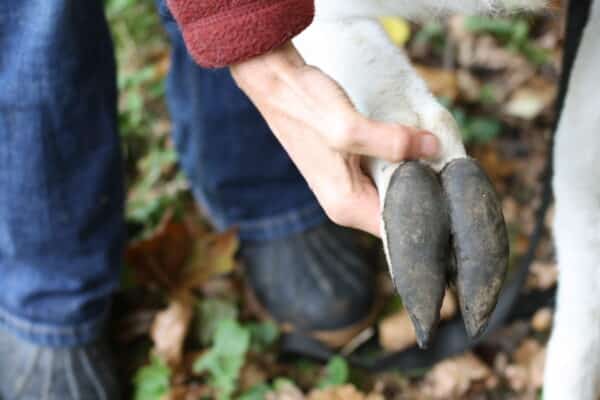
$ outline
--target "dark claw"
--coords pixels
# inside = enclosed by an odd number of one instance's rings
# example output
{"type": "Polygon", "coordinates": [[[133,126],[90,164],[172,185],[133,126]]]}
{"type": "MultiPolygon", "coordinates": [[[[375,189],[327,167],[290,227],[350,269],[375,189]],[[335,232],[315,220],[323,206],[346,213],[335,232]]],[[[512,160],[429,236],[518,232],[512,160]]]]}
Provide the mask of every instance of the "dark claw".
{"type": "Polygon", "coordinates": [[[412,320],[416,332],[418,343],[421,348],[426,348],[432,339],[440,317],[440,308],[445,294],[447,265],[450,255],[450,225],[445,203],[444,193],[435,173],[431,168],[417,161],[410,161],[400,166],[393,175],[387,193],[383,213],[383,217],[386,227],[388,251],[394,283],[412,320]]]}
{"type": "Polygon", "coordinates": [[[454,250],[456,258],[456,282],[462,314],[468,334],[473,338],[478,337],[484,330],[497,302],[507,270],[509,250],[507,233],[502,211],[497,195],[491,183],[482,169],[473,159],[457,159],[448,164],[441,174],[442,183],[447,199],[452,230],[454,250]]]}

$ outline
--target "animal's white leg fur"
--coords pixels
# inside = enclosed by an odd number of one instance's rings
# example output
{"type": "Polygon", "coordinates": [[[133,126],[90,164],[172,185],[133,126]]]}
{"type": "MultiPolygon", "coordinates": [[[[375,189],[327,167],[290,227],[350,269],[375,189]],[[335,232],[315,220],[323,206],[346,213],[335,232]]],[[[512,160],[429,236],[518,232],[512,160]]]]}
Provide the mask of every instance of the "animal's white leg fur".
{"type": "Polygon", "coordinates": [[[595,1],[573,70],[568,94],[557,134],[554,187],[556,200],[556,212],[554,230],[560,273],[557,309],[552,336],[549,344],[545,377],[544,400],[597,400],[599,393],[600,383],[600,170],[597,165],[600,160],[600,98],[598,94],[598,73],[600,69],[600,48],[597,41],[600,36],[600,1],[595,1]]]}
{"type": "MultiPolygon", "coordinates": [[[[410,18],[429,17],[453,12],[474,13],[490,13],[498,11],[531,9],[542,6],[547,0],[422,0],[316,0],[316,18],[313,24],[294,41],[296,45],[308,63],[316,66],[335,79],[347,92],[357,108],[366,115],[377,120],[395,122],[428,130],[435,134],[441,142],[442,152],[439,159],[430,163],[437,171],[454,158],[465,157],[465,152],[456,123],[450,114],[440,105],[414,70],[404,52],[391,43],[376,18],[385,15],[400,15],[410,18]]],[[[371,160],[371,170],[383,203],[388,185],[395,166],[380,160],[371,160]]]]}
{"type": "Polygon", "coordinates": [[[342,17],[355,17],[402,16],[409,19],[423,20],[454,13],[471,14],[502,14],[510,12],[529,11],[542,8],[548,0],[316,0],[317,18],[338,19],[342,17]]]}

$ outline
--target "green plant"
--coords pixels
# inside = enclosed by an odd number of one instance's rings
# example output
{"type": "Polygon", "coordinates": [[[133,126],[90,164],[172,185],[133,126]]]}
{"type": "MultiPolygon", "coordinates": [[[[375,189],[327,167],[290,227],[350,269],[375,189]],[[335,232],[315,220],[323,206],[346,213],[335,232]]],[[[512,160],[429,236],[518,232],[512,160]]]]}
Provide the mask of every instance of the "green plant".
{"type": "Polygon", "coordinates": [[[418,44],[426,44],[430,45],[433,50],[438,54],[442,53],[446,45],[446,34],[443,25],[438,22],[433,21],[427,23],[420,28],[415,35],[414,42],[418,44]]]}
{"type": "Polygon", "coordinates": [[[473,33],[488,33],[500,40],[508,47],[523,54],[529,61],[537,65],[541,65],[548,62],[548,54],[546,50],[538,46],[530,38],[531,27],[527,21],[522,19],[503,19],[480,16],[472,16],[465,19],[465,27],[473,33]]]}
{"type": "Polygon", "coordinates": [[[333,386],[339,386],[344,384],[348,382],[349,376],[349,367],[347,361],[343,357],[337,356],[330,360],[325,368],[325,372],[319,382],[317,386],[322,389],[333,386]]]}
{"type": "Polygon", "coordinates": [[[247,327],[251,335],[251,348],[253,351],[260,352],[265,350],[274,344],[279,337],[280,333],[278,325],[271,321],[263,321],[265,322],[247,324],[247,327]]]}
{"type": "Polygon", "coordinates": [[[236,305],[232,302],[221,299],[212,298],[203,300],[196,305],[194,325],[195,325],[196,338],[202,346],[208,346],[212,344],[215,338],[219,323],[224,320],[236,320],[238,316],[238,311],[236,305]]]}
{"type": "Polygon", "coordinates": [[[248,329],[240,325],[237,321],[229,319],[220,321],[216,329],[213,346],[204,354],[197,359],[193,366],[194,371],[198,373],[207,373],[209,377],[209,382],[217,392],[217,398],[220,400],[230,400],[237,387],[237,383],[241,369],[244,363],[247,352],[250,346],[250,333],[248,329]]]}
{"type": "Polygon", "coordinates": [[[266,384],[260,384],[253,387],[244,393],[240,396],[239,396],[237,400],[264,400],[266,396],[271,390],[270,386],[266,384]]]}
{"type": "Polygon", "coordinates": [[[500,121],[492,117],[480,116],[474,116],[468,115],[462,108],[453,108],[451,111],[460,129],[464,141],[468,143],[487,143],[499,136],[502,130],[502,125],[500,121]]]}
{"type": "Polygon", "coordinates": [[[134,378],[134,400],[159,400],[168,393],[170,386],[170,382],[171,372],[168,366],[157,357],[153,356],[150,363],[137,371],[134,378]]]}

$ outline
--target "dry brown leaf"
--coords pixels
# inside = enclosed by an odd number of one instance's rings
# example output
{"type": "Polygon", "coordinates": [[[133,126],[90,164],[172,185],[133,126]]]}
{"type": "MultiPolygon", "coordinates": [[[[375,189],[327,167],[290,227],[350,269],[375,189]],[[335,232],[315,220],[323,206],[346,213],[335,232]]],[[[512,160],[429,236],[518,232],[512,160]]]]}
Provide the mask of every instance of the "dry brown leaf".
{"type": "Polygon", "coordinates": [[[550,330],[552,323],[553,313],[550,308],[542,308],[535,313],[532,319],[532,328],[537,332],[542,333],[547,332],[550,330]]]}
{"type": "Polygon", "coordinates": [[[483,168],[493,182],[499,182],[509,177],[513,176],[518,169],[517,163],[513,160],[502,157],[499,153],[497,149],[489,145],[484,145],[482,146],[478,146],[473,153],[474,157],[480,162],[483,168]]]}
{"type": "Polygon", "coordinates": [[[127,249],[126,258],[127,262],[134,270],[139,283],[162,288],[171,292],[180,291],[184,288],[197,288],[216,276],[230,272],[235,266],[235,256],[238,246],[237,234],[235,230],[231,230],[224,233],[213,233],[203,230],[191,229],[188,223],[175,221],[171,213],[168,213],[154,233],[149,238],[138,241],[127,249]]]}
{"type": "Polygon", "coordinates": [[[165,395],[160,400],[195,400],[203,398],[207,398],[213,394],[213,390],[207,386],[193,385],[176,385],[165,395]]]}
{"type": "Polygon", "coordinates": [[[266,400],[304,400],[306,399],[303,393],[296,386],[291,383],[287,383],[282,385],[275,391],[268,393],[265,397],[266,400]]]}
{"type": "Polygon", "coordinates": [[[460,69],[457,73],[457,83],[461,96],[468,101],[472,102],[479,101],[481,97],[482,87],[482,83],[472,74],[468,70],[464,69],[460,69]]]}
{"type": "Polygon", "coordinates": [[[536,391],[542,387],[545,355],[545,350],[535,339],[525,339],[513,355],[513,363],[507,367],[504,374],[511,388],[516,391],[522,391],[526,390],[530,392],[536,391]]]}
{"type": "Polygon", "coordinates": [[[379,324],[379,341],[383,349],[387,351],[401,351],[414,346],[417,342],[415,331],[409,316],[405,309],[384,319],[379,324]]]}
{"type": "Polygon", "coordinates": [[[158,313],[155,318],[151,330],[151,337],[154,343],[154,347],[153,351],[162,359],[170,365],[177,365],[181,362],[182,358],[183,343],[187,334],[193,311],[193,301],[191,295],[185,292],[181,292],[171,296],[168,308],[158,313]]]}
{"type": "Polygon", "coordinates": [[[453,318],[456,314],[458,310],[458,305],[456,297],[454,293],[450,290],[446,290],[446,292],[441,308],[440,312],[440,316],[442,320],[448,320],[453,318]]]}
{"type": "Polygon", "coordinates": [[[538,261],[534,261],[530,268],[530,273],[527,282],[527,289],[547,290],[552,288],[557,284],[558,276],[558,269],[555,263],[547,263],[538,261]]]}
{"type": "Polygon", "coordinates": [[[344,385],[320,390],[313,390],[308,396],[307,400],[385,400],[380,394],[374,394],[366,395],[358,390],[352,385],[344,385]]]}
{"type": "Polygon", "coordinates": [[[174,290],[177,285],[178,274],[190,252],[192,241],[185,224],[175,221],[172,213],[167,213],[158,227],[150,237],[137,241],[128,247],[126,253],[126,264],[134,269],[137,283],[170,290],[174,290]]]}
{"type": "Polygon", "coordinates": [[[464,355],[445,360],[435,366],[425,377],[425,385],[424,389],[431,398],[438,399],[457,399],[462,398],[469,390],[474,383],[485,382],[492,374],[489,367],[471,353],[467,353],[464,355]]]}
{"type": "Polygon", "coordinates": [[[192,288],[196,288],[202,285],[212,278],[231,272],[235,266],[235,255],[239,244],[236,230],[231,230],[224,233],[203,235],[196,238],[190,255],[183,269],[180,279],[180,283],[181,287],[192,288]]]}
{"type": "MultiPolygon", "coordinates": [[[[406,309],[403,309],[398,312],[387,317],[381,320],[379,324],[379,341],[383,349],[387,351],[402,351],[414,346],[417,344],[416,334],[412,323],[406,309]]],[[[447,290],[443,302],[440,312],[441,318],[445,320],[451,319],[457,313],[457,302],[455,296],[451,291],[447,290]]]]}
{"type": "Polygon", "coordinates": [[[556,85],[545,80],[539,79],[531,79],[526,86],[518,89],[513,93],[504,107],[504,112],[508,115],[528,120],[532,120],[539,116],[542,112],[553,104],[556,96],[556,85]]]}
{"type": "Polygon", "coordinates": [[[266,372],[263,367],[251,362],[247,362],[242,368],[240,373],[239,384],[240,389],[243,391],[247,390],[255,386],[263,383],[267,381],[268,377],[266,372]]]}
{"type": "Polygon", "coordinates": [[[459,90],[457,77],[454,71],[440,68],[436,68],[420,65],[416,65],[415,68],[418,73],[426,82],[430,90],[437,96],[446,98],[454,102],[458,96],[459,90]]]}

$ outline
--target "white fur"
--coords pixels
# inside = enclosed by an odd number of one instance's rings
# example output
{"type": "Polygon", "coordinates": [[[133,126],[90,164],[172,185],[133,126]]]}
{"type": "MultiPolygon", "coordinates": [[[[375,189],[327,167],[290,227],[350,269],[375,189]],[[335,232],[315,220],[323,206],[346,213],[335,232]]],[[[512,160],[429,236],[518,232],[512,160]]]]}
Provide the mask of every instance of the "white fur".
{"type": "MultiPolygon", "coordinates": [[[[596,43],[600,35],[600,2],[596,1],[591,22],[587,29],[571,80],[571,86],[557,136],[555,163],[556,220],[555,233],[561,274],[555,327],[549,347],[544,400],[595,400],[600,388],[600,169],[595,168],[600,158],[600,99],[595,88],[600,72],[600,52],[596,43]]],[[[466,156],[455,122],[450,115],[435,99],[412,67],[405,53],[390,43],[376,20],[378,16],[397,15],[412,19],[423,19],[454,12],[471,13],[494,13],[499,11],[526,10],[541,7],[545,1],[537,0],[316,0],[317,16],[312,26],[294,41],[309,64],[315,65],[338,81],[347,92],[359,111],[376,120],[397,122],[431,131],[441,140],[442,156],[430,164],[439,171],[449,160],[466,156]]],[[[370,167],[383,204],[391,175],[397,166],[380,160],[371,160],[370,167]]],[[[384,244],[387,249],[386,230],[383,225],[384,244]]]]}
{"type": "Polygon", "coordinates": [[[554,185],[556,200],[556,210],[554,232],[560,270],[558,302],[553,333],[549,344],[545,377],[545,389],[544,400],[572,399],[577,400],[594,400],[598,398],[600,386],[600,170],[597,166],[600,159],[600,99],[598,95],[598,80],[600,68],[600,49],[598,45],[600,34],[600,2],[595,1],[591,17],[583,38],[571,77],[569,91],[557,134],[554,185]]]}
{"type": "Polygon", "coordinates": [[[354,17],[358,18],[386,16],[402,16],[409,19],[422,20],[453,13],[472,14],[491,14],[533,10],[541,8],[547,0],[316,0],[316,6],[317,18],[341,18],[354,17]]]}

